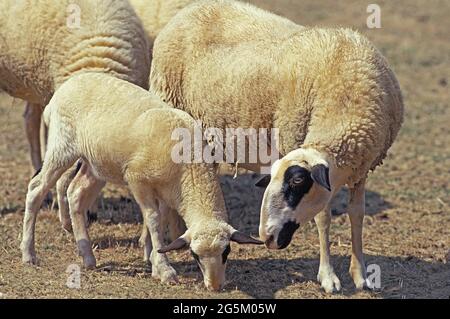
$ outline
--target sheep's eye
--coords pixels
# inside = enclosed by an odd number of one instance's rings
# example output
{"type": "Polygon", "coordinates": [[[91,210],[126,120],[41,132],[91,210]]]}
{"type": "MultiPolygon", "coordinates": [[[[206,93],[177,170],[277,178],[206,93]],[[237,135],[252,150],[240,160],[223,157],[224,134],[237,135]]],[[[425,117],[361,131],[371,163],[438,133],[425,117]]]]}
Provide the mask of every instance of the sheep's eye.
{"type": "Polygon", "coordinates": [[[222,263],[225,264],[227,260],[228,256],[231,251],[231,248],[229,244],[225,249],[223,253],[222,254],[222,263]]]}
{"type": "Polygon", "coordinates": [[[292,180],[292,184],[295,185],[299,185],[303,183],[304,179],[301,177],[294,177],[292,180]]]}

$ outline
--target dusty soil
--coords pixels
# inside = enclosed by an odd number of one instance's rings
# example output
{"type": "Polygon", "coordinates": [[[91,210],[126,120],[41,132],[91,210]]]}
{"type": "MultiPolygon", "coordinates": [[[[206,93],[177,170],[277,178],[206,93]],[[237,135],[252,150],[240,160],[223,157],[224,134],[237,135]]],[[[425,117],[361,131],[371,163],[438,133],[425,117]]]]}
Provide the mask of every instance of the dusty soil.
{"type": "MultiPolygon", "coordinates": [[[[450,3],[445,0],[377,1],[382,10],[382,29],[367,29],[366,22],[368,1],[252,0],[256,4],[305,25],[348,26],[358,29],[377,45],[387,57],[398,76],[405,97],[406,117],[404,126],[384,165],[370,176],[367,191],[367,214],[364,231],[366,263],[381,266],[381,290],[355,292],[348,273],[350,245],[350,227],[345,204],[346,191],[338,196],[331,230],[333,263],[343,285],[343,292],[332,295],[324,294],[315,280],[319,254],[317,232],[314,223],[302,226],[288,250],[270,251],[260,247],[239,247],[233,244],[227,274],[228,282],[223,293],[208,293],[200,281],[199,271],[187,252],[170,254],[181,281],[179,286],[164,285],[151,278],[151,268],[141,261],[142,251],[137,245],[140,228],[138,210],[125,191],[109,187],[100,201],[98,221],[91,226],[90,232],[99,266],[96,271],[82,271],[81,289],[70,289],[66,287],[68,265],[80,263],[72,237],[64,233],[59,226],[55,211],[43,209],[37,222],[37,249],[41,264],[37,267],[26,267],[21,264],[19,246],[26,188],[31,173],[27,146],[22,122],[23,102],[5,97],[0,97],[0,298],[98,298],[102,297],[135,298],[396,298],[450,298],[449,246],[450,242],[450,139],[449,75],[450,67],[450,42],[448,38],[450,3]]],[[[257,175],[242,175],[234,180],[229,176],[223,176],[222,183],[233,226],[257,235],[259,208],[262,192],[252,187],[257,175]]]]}

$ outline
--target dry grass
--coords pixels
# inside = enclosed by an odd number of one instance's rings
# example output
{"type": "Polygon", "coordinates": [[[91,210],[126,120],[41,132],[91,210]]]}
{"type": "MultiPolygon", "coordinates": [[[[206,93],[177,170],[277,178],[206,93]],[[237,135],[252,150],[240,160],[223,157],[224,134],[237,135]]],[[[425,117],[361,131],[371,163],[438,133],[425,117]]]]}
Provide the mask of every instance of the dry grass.
{"type": "MultiPolygon", "coordinates": [[[[0,297],[41,297],[90,298],[108,297],[133,298],[247,298],[251,297],[270,298],[408,298],[429,297],[448,298],[450,294],[449,246],[450,242],[450,192],[449,99],[450,43],[448,39],[450,4],[444,0],[432,0],[426,3],[418,0],[378,1],[382,8],[382,30],[370,30],[365,27],[367,1],[253,0],[258,5],[284,15],[301,24],[331,26],[341,25],[355,27],[369,37],[387,56],[398,76],[404,92],[406,108],[406,121],[399,137],[385,162],[369,179],[367,196],[368,214],[365,223],[364,238],[367,263],[376,263],[382,267],[382,289],[376,292],[355,292],[347,271],[349,262],[350,228],[344,205],[345,191],[337,200],[332,232],[332,251],[335,268],[343,283],[343,292],[332,296],[324,294],[315,281],[318,264],[318,242],[315,225],[309,224],[300,229],[291,246],[286,250],[276,252],[254,247],[233,247],[228,270],[228,282],[225,292],[218,294],[206,292],[199,280],[199,273],[188,253],[172,253],[171,257],[180,275],[181,284],[177,286],[165,286],[151,278],[151,268],[141,263],[141,250],[137,247],[140,225],[136,206],[121,197],[122,192],[111,188],[105,193],[100,218],[90,229],[91,236],[97,248],[95,253],[99,264],[98,271],[82,272],[82,290],[71,290],[66,287],[66,269],[69,264],[80,262],[72,238],[61,231],[54,212],[43,211],[39,216],[37,228],[37,245],[40,267],[24,267],[20,261],[19,244],[26,186],[30,176],[27,148],[21,119],[22,103],[3,98],[0,104],[0,177],[0,297]]],[[[261,192],[252,186],[256,176],[244,175],[235,180],[223,177],[223,187],[233,225],[256,235],[261,192]]]]}

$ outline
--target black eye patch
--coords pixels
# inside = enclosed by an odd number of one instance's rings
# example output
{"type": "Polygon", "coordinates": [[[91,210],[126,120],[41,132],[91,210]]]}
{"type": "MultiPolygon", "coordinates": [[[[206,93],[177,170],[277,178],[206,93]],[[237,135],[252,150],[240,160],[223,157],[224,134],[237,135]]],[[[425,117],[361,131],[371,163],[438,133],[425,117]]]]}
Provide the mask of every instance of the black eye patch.
{"type": "Polygon", "coordinates": [[[307,194],[313,184],[310,172],[306,169],[302,167],[298,166],[290,166],[286,171],[284,175],[284,179],[282,187],[282,190],[284,198],[290,208],[295,209],[305,194],[307,194]]]}
{"type": "Polygon", "coordinates": [[[231,248],[229,244],[225,249],[223,253],[222,254],[222,263],[225,264],[227,260],[228,256],[231,251],[231,248]]]}

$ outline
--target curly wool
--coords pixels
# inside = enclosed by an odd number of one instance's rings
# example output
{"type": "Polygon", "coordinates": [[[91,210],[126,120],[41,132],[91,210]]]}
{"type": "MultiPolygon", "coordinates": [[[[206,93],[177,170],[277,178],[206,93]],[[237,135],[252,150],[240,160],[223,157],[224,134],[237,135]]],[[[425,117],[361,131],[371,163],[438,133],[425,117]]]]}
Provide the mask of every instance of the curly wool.
{"type": "Polygon", "coordinates": [[[73,75],[86,72],[94,72],[107,73],[121,79],[131,82],[144,88],[148,88],[148,76],[150,64],[149,47],[148,41],[140,21],[127,0],[104,0],[100,1],[80,0],[76,2],[80,9],[80,28],[69,26],[71,13],[70,6],[75,3],[70,0],[55,1],[51,0],[34,1],[30,0],[2,0],[0,4],[0,88],[12,95],[37,104],[47,104],[53,94],[60,85],[73,75]]]}
{"type": "Polygon", "coordinates": [[[335,161],[337,166],[350,168],[353,172],[346,184],[353,185],[365,177],[369,169],[373,169],[381,163],[398,132],[403,120],[403,103],[400,89],[394,74],[381,54],[361,34],[349,29],[305,28],[283,18],[250,5],[230,0],[207,0],[198,2],[183,10],[162,30],[155,43],[151,76],[151,89],[165,101],[188,112],[195,118],[200,118],[208,127],[279,128],[280,136],[278,147],[281,155],[302,147],[311,147],[327,152],[335,161]]]}

